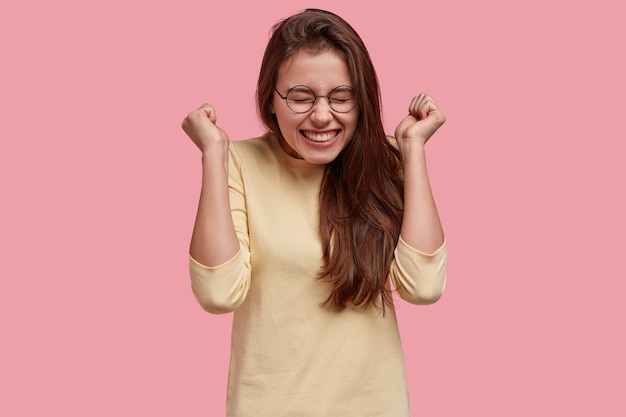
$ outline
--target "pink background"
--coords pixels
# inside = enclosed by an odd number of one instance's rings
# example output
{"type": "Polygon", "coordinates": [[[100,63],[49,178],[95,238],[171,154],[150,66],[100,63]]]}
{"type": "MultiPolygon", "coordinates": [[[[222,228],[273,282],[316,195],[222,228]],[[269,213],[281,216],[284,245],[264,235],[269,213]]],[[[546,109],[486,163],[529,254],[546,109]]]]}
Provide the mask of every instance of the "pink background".
{"type": "Polygon", "coordinates": [[[364,38],[379,73],[388,132],[403,116],[412,96],[423,90],[433,94],[449,120],[428,146],[431,177],[448,238],[450,257],[447,292],[439,303],[428,307],[398,306],[415,416],[625,416],[624,257],[625,104],[624,14],[620,1],[397,1],[371,2],[305,1],[241,2],[67,1],[9,2],[0,6],[0,192],[0,254],[0,416],[223,416],[231,317],[204,314],[191,295],[187,267],[187,250],[199,191],[200,155],[179,127],[184,115],[207,100],[216,106],[220,123],[234,141],[261,133],[252,102],[257,73],[270,26],[278,19],[309,6],[327,8],[345,17],[364,38]]]}

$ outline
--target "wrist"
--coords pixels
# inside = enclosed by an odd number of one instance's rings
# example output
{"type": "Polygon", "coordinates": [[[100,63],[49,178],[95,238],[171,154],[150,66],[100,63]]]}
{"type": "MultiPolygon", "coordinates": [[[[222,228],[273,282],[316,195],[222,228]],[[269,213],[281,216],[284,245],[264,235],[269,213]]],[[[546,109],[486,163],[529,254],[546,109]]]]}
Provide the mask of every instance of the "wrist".
{"type": "Polygon", "coordinates": [[[400,152],[403,162],[408,160],[417,158],[421,160],[425,158],[425,143],[415,140],[403,140],[398,142],[400,152]]]}
{"type": "Polygon", "coordinates": [[[221,160],[228,157],[229,143],[212,143],[204,146],[201,150],[201,157],[203,162],[213,162],[217,160],[221,160]]]}

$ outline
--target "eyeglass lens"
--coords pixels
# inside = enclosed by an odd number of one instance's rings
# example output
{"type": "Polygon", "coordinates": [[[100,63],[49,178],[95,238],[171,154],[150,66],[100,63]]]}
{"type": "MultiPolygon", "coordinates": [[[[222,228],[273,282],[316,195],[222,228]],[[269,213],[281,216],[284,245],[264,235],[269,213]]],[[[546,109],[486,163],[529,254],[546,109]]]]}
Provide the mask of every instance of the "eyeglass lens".
{"type": "Polygon", "coordinates": [[[288,91],[286,97],[287,104],[292,111],[299,113],[303,113],[309,111],[315,104],[317,98],[326,98],[332,110],[339,113],[346,113],[353,109],[356,105],[356,100],[354,96],[354,92],[352,88],[348,86],[340,86],[334,89],[326,96],[316,96],[314,92],[309,87],[303,86],[295,86],[288,91]]]}

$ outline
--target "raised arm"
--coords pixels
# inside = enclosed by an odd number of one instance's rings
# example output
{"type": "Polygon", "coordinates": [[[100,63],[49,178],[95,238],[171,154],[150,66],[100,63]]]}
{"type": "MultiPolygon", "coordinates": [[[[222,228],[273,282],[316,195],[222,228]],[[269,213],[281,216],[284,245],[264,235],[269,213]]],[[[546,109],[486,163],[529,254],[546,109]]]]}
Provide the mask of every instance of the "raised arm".
{"type": "Polygon", "coordinates": [[[227,134],[216,125],[217,119],[214,107],[208,104],[204,104],[197,110],[192,112],[183,120],[182,128],[202,152],[202,185],[198,208],[190,246],[190,254],[198,263],[211,267],[220,265],[232,258],[239,250],[239,244],[233,223],[230,208],[228,178],[228,158],[229,140],[227,134]]]}
{"type": "Polygon", "coordinates": [[[433,253],[444,244],[444,235],[440,220],[432,193],[426,165],[425,144],[434,133],[445,121],[445,117],[429,94],[422,93],[412,99],[409,108],[409,114],[400,122],[395,131],[395,135],[401,155],[404,174],[404,214],[401,232],[401,237],[407,244],[416,249],[427,254],[433,253]]]}

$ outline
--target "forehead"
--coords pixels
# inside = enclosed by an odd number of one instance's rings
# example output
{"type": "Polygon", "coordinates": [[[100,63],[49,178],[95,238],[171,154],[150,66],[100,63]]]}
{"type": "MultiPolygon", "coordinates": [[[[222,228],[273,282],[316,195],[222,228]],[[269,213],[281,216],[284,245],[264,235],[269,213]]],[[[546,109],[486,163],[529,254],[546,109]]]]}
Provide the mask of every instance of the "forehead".
{"type": "Polygon", "coordinates": [[[300,49],[293,55],[282,63],[278,70],[277,87],[282,88],[288,88],[298,85],[307,85],[315,91],[325,91],[330,90],[340,85],[352,85],[351,79],[347,65],[343,55],[334,49],[328,48],[320,50],[300,49]]]}

